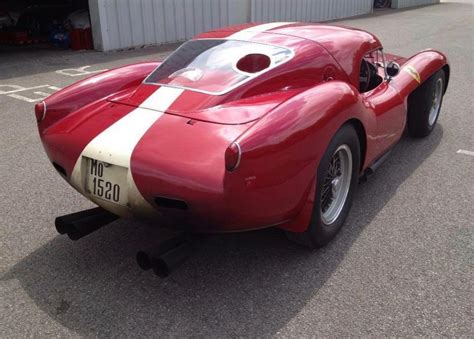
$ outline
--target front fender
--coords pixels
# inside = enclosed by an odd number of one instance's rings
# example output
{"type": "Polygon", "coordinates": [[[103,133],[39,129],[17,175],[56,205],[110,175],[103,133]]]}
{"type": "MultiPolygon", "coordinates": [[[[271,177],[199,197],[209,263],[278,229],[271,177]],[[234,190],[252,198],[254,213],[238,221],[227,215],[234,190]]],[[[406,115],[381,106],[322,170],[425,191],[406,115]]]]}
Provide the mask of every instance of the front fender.
{"type": "Polygon", "coordinates": [[[44,100],[47,108],[46,114],[43,120],[38,125],[40,132],[68,114],[77,110],[80,108],[116,93],[139,85],[149,73],[160,64],[156,62],[145,62],[121,67],[109,70],[82,80],[75,83],[51,95],[44,100]]]}
{"type": "MultiPolygon", "coordinates": [[[[261,206],[268,206],[281,212],[281,219],[293,220],[302,210],[307,203],[313,199],[317,167],[330,141],[340,127],[349,120],[355,119],[361,122],[367,134],[367,150],[372,149],[376,131],[375,119],[365,108],[358,91],[352,86],[340,81],[330,81],[312,88],[293,97],[266,115],[236,140],[242,149],[241,163],[238,171],[240,177],[245,178],[262,202],[261,206]]],[[[293,230],[305,231],[309,221],[309,217],[292,227],[293,230]]],[[[259,204],[258,198],[254,203],[259,204]]]]}
{"type": "Polygon", "coordinates": [[[449,76],[449,66],[447,58],[443,53],[435,50],[429,49],[420,52],[410,58],[402,65],[400,73],[392,79],[392,85],[399,91],[401,96],[406,99],[409,95],[411,93],[432,75],[439,70],[447,66],[448,69],[447,80],[449,76]]]}

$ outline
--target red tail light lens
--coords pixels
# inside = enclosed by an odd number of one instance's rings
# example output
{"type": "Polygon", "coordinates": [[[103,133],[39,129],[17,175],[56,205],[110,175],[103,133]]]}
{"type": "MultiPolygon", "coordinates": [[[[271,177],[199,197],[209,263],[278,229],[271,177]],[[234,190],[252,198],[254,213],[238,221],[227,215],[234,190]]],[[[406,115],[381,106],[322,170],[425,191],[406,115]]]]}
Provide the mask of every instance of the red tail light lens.
{"type": "Polygon", "coordinates": [[[239,166],[241,158],[241,149],[239,144],[235,142],[234,141],[227,149],[225,153],[225,164],[227,171],[231,171],[235,170],[239,166]]]}
{"type": "Polygon", "coordinates": [[[36,104],[35,107],[35,114],[37,121],[37,122],[41,122],[44,118],[46,113],[46,105],[44,101],[41,102],[36,104]]]}

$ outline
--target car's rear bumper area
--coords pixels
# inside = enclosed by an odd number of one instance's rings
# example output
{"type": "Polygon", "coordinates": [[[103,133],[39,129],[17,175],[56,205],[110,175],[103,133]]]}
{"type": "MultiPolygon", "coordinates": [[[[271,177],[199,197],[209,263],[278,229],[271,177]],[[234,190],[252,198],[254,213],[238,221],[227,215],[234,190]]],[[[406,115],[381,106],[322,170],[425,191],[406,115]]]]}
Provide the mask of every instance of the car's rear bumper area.
{"type": "Polygon", "coordinates": [[[125,106],[104,104],[99,106],[95,112],[90,112],[86,120],[69,116],[46,130],[41,135],[44,146],[50,159],[61,171],[66,180],[87,198],[109,211],[123,217],[144,217],[158,219],[171,226],[201,232],[231,232],[249,230],[278,225],[295,218],[305,201],[310,184],[305,166],[287,179],[275,175],[273,170],[268,173],[257,170],[263,162],[273,161],[264,155],[254,159],[247,159],[244,151],[241,166],[233,172],[225,171],[225,154],[226,148],[247,129],[249,125],[226,125],[203,122],[164,113],[139,139],[125,162],[119,163],[112,159],[124,159],[120,152],[121,148],[91,146],[108,124],[116,122],[128,114],[125,106]],[[128,199],[127,204],[120,205],[94,197],[87,189],[87,159],[97,159],[102,161],[112,148],[114,152],[110,165],[123,166],[128,170],[126,188],[128,199]]]}
{"type": "Polygon", "coordinates": [[[289,220],[289,216],[283,216],[272,200],[271,196],[263,197],[256,191],[245,188],[245,183],[239,179],[229,185],[223,184],[228,179],[223,179],[219,186],[207,187],[189,184],[185,186],[177,185],[171,190],[170,189],[174,184],[170,182],[165,184],[160,177],[147,179],[150,188],[142,193],[148,203],[158,210],[157,218],[170,227],[189,230],[195,232],[232,232],[258,229],[278,225],[289,220]]]}
{"type": "Polygon", "coordinates": [[[147,131],[135,148],[131,160],[131,171],[134,182],[146,201],[156,209],[162,217],[177,227],[188,227],[195,231],[214,232],[228,232],[255,229],[273,225],[286,221],[288,214],[281,210],[280,206],[289,204],[279,200],[278,187],[260,187],[257,178],[239,170],[232,172],[226,171],[224,154],[227,148],[249,126],[245,125],[223,125],[194,121],[190,125],[188,119],[171,115],[166,115],[160,119],[160,123],[147,131]],[[174,133],[165,133],[172,129],[174,133]]]}

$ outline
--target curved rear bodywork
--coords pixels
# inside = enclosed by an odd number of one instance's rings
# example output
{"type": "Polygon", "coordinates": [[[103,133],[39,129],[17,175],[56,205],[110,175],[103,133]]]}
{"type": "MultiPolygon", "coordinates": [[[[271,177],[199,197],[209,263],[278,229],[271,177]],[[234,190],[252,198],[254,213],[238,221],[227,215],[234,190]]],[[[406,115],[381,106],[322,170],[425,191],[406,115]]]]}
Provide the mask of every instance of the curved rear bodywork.
{"type": "Polygon", "coordinates": [[[229,91],[218,95],[171,86],[162,86],[144,81],[159,63],[145,63],[122,67],[79,82],[46,99],[47,112],[39,125],[40,135],[49,158],[67,181],[87,198],[115,214],[125,217],[159,218],[173,227],[186,227],[192,230],[228,232],[276,226],[295,231],[304,231],[307,227],[313,206],[316,169],[331,139],[341,126],[350,122],[357,129],[363,151],[361,172],[369,166],[400,138],[406,124],[406,100],[409,94],[435,71],[448,65],[446,59],[440,52],[425,51],[409,59],[389,56],[402,64],[402,72],[390,82],[386,82],[370,93],[360,94],[358,88],[359,61],[367,52],[381,47],[380,41],[370,33],[346,28],[322,25],[281,23],[258,25],[235,26],[199,35],[194,39],[232,39],[285,47],[294,53],[291,59],[279,67],[273,68],[229,91]],[[238,166],[234,171],[226,170],[226,152],[232,144],[238,145],[238,166]],[[97,195],[97,183],[107,186],[110,181],[109,198],[97,195]],[[419,74],[419,81],[405,67],[415,68],[419,74]],[[97,175],[101,170],[106,177],[97,175]]]}

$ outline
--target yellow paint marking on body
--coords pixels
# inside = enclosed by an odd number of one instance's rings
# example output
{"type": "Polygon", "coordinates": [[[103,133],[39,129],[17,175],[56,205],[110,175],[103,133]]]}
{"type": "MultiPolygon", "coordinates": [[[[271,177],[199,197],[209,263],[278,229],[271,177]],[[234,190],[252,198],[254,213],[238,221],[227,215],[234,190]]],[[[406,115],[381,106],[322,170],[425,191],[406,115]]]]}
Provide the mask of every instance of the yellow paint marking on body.
{"type": "Polygon", "coordinates": [[[407,66],[402,69],[405,71],[409,74],[419,83],[421,82],[421,78],[417,70],[412,66],[407,66]]]}

